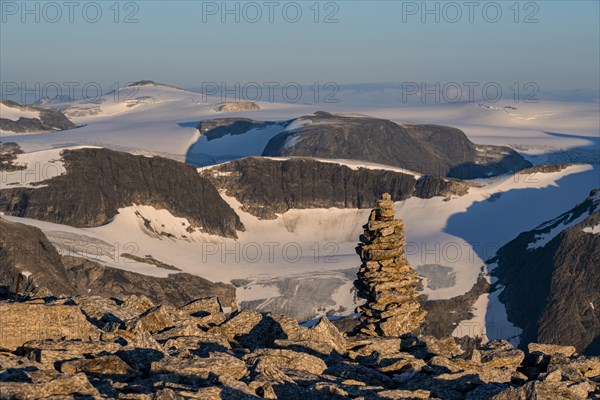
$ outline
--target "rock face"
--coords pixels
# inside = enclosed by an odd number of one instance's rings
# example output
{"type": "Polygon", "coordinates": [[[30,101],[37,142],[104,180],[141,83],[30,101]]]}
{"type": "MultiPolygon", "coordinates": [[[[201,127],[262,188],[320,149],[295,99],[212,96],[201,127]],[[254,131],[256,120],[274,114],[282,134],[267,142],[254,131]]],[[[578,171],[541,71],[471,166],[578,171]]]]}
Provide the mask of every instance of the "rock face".
{"type": "Polygon", "coordinates": [[[218,297],[224,306],[228,307],[235,303],[235,286],[219,282],[215,283],[201,277],[186,273],[173,273],[164,278],[144,275],[132,272],[104,266],[86,259],[66,256],[63,260],[69,275],[79,294],[85,294],[119,298],[131,295],[145,295],[155,302],[166,303],[176,306],[181,306],[199,297],[212,296],[218,297]]]}
{"type": "Polygon", "coordinates": [[[389,193],[385,193],[378,203],[378,208],[373,210],[367,224],[358,249],[362,262],[356,285],[360,296],[367,299],[366,304],[356,309],[362,314],[359,318],[361,323],[357,328],[359,332],[372,336],[399,336],[405,334],[418,332],[427,312],[421,309],[418,299],[417,287],[419,283],[419,278],[406,259],[404,253],[405,240],[404,235],[404,224],[399,220],[394,219],[393,202],[389,193]]]}
{"type": "Polygon", "coordinates": [[[413,175],[396,171],[361,168],[353,169],[344,165],[305,158],[297,158],[278,160],[255,157],[248,157],[202,170],[202,175],[210,180],[220,189],[225,190],[227,195],[232,196],[242,203],[244,210],[260,218],[267,219],[276,218],[276,214],[285,212],[292,208],[369,208],[380,198],[382,186],[388,188],[395,199],[403,200],[413,196],[421,198],[460,196],[468,192],[470,184],[457,180],[431,176],[417,177],[413,175]]]}
{"type": "Polygon", "coordinates": [[[62,154],[66,173],[43,182],[40,188],[17,188],[0,190],[0,207],[6,214],[80,227],[94,227],[108,223],[118,213],[118,209],[136,204],[167,210],[177,217],[187,218],[193,228],[221,236],[236,237],[236,231],[244,229],[236,213],[220,196],[212,183],[199,175],[193,166],[164,158],[138,156],[106,149],[87,148],[76,150],[65,150],[62,154]]]}
{"type": "MultiPolygon", "coordinates": [[[[427,175],[469,179],[492,176],[531,167],[530,163],[509,147],[476,145],[460,130],[452,127],[435,125],[397,124],[391,121],[365,116],[352,116],[331,114],[326,112],[317,113],[284,121],[257,121],[246,118],[223,118],[202,121],[198,126],[200,132],[208,141],[200,140],[188,149],[187,161],[198,166],[212,165],[221,161],[238,159],[244,156],[307,157],[354,160],[382,164],[406,169],[427,175]],[[248,146],[237,147],[229,141],[222,141],[228,152],[214,158],[209,142],[227,135],[252,135],[267,127],[271,128],[259,135],[265,141],[249,150],[248,146]]],[[[245,138],[236,142],[246,143],[245,138]]]]}
{"type": "Polygon", "coordinates": [[[489,293],[490,285],[484,274],[480,273],[476,282],[468,292],[458,296],[448,299],[444,299],[428,300],[425,296],[421,296],[422,307],[427,311],[426,322],[423,328],[423,333],[439,338],[451,336],[457,325],[462,321],[471,319],[473,315],[472,311],[476,302],[482,294],[489,293]]]}
{"type": "Polygon", "coordinates": [[[40,229],[22,224],[10,222],[0,218],[0,285],[5,293],[13,293],[21,274],[27,274],[27,278],[20,283],[20,290],[24,292],[35,290],[36,286],[42,286],[53,289],[54,295],[75,295],[77,291],[68,271],[62,263],[61,257],[40,229]]]}
{"type": "Polygon", "coordinates": [[[22,170],[26,168],[25,166],[15,165],[14,162],[17,158],[17,154],[23,153],[23,152],[18,144],[14,142],[0,142],[0,171],[5,172],[9,172],[13,171],[22,170]]]}
{"type": "Polygon", "coordinates": [[[481,146],[473,144],[462,131],[452,127],[435,125],[397,124],[391,121],[368,117],[351,117],[318,111],[315,115],[299,117],[294,123],[302,127],[294,130],[287,130],[272,138],[265,149],[263,155],[268,156],[298,156],[361,160],[395,166],[419,172],[428,175],[445,176],[463,179],[470,179],[495,175],[530,167],[530,163],[509,147],[493,146],[481,146]]]}
{"type": "Polygon", "coordinates": [[[260,106],[253,102],[226,102],[221,104],[216,107],[216,111],[223,112],[243,111],[246,110],[259,110],[260,106]]]}
{"type": "Polygon", "coordinates": [[[39,114],[39,118],[33,118],[21,117],[16,120],[4,118],[0,118],[0,130],[17,133],[38,133],[72,129],[76,127],[62,112],[37,106],[27,106],[6,100],[1,100],[0,102],[5,106],[14,110],[30,113],[35,112],[39,114]]]}
{"type": "Polygon", "coordinates": [[[218,139],[226,135],[241,135],[252,129],[261,129],[273,124],[272,122],[261,122],[246,118],[220,118],[216,119],[209,119],[200,122],[197,127],[201,134],[206,137],[208,141],[218,139]]]}
{"type": "Polygon", "coordinates": [[[600,224],[600,189],[595,189],[582,203],[553,220],[549,221],[530,231],[524,232],[501,248],[492,261],[499,265],[491,272],[498,277],[498,282],[505,287],[499,298],[506,306],[508,319],[523,330],[520,343],[524,347],[530,342],[537,342],[575,346],[578,352],[593,355],[600,355],[600,321],[598,317],[598,305],[600,301],[600,272],[597,267],[600,256],[600,235],[597,231],[600,224]]]}

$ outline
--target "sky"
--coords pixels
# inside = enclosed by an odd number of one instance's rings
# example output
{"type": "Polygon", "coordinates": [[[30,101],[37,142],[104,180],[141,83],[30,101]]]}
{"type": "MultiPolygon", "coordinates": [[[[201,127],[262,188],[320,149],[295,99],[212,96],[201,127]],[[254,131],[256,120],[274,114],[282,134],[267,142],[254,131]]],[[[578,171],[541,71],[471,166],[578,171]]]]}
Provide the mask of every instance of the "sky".
{"type": "Polygon", "coordinates": [[[455,83],[477,82],[481,85],[498,81],[506,91],[515,82],[521,87],[532,82],[541,93],[559,93],[582,89],[594,90],[600,87],[600,1],[426,1],[243,1],[97,1],[47,2],[1,0],[0,71],[3,93],[15,83],[32,89],[37,81],[42,87],[54,82],[66,88],[71,81],[83,86],[93,81],[107,91],[113,86],[146,79],[187,88],[203,88],[209,83],[238,83],[297,82],[303,84],[334,82],[339,85],[377,83],[366,88],[385,88],[386,83],[401,85],[406,82],[455,83]]]}

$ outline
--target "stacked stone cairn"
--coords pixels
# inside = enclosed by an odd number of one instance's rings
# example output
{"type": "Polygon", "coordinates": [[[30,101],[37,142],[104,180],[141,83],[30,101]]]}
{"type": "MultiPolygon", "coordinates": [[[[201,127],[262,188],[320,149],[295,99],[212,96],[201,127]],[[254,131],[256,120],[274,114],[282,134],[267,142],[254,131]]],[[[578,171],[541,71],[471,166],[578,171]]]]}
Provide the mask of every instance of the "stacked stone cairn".
{"type": "Polygon", "coordinates": [[[357,332],[371,336],[399,336],[410,333],[417,333],[426,315],[426,311],[422,310],[417,299],[418,295],[417,288],[419,284],[419,278],[416,272],[412,269],[405,256],[404,251],[405,242],[403,221],[394,219],[394,204],[389,193],[385,193],[378,202],[378,208],[372,211],[368,222],[364,227],[364,234],[357,249],[362,261],[362,265],[357,275],[358,279],[354,282],[359,296],[366,299],[366,303],[355,310],[360,314],[357,332]]]}

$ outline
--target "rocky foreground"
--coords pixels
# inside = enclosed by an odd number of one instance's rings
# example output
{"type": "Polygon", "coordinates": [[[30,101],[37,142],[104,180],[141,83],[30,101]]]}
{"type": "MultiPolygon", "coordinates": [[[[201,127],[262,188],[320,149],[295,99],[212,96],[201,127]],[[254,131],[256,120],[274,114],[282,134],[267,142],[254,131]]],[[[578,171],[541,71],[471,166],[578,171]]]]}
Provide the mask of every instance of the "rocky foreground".
{"type": "Polygon", "coordinates": [[[120,300],[97,297],[53,298],[34,298],[19,302],[0,302],[0,349],[0,399],[81,399],[104,398],[143,399],[248,399],[257,398],[280,399],[464,399],[553,399],[581,399],[600,395],[600,357],[585,357],[574,354],[574,347],[533,344],[524,352],[503,341],[495,341],[479,347],[473,340],[458,341],[451,337],[441,340],[428,336],[375,337],[363,335],[346,336],[325,318],[309,329],[302,327],[290,317],[245,311],[225,315],[216,297],[200,299],[178,308],[165,305],[156,306],[144,296],[131,296],[120,300]]]}

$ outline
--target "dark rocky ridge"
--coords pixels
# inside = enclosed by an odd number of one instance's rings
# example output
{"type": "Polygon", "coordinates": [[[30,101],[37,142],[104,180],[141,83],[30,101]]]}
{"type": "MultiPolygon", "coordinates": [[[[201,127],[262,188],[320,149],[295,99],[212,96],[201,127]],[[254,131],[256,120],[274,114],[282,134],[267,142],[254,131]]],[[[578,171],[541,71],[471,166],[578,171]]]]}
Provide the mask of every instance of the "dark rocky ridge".
{"type": "Polygon", "coordinates": [[[596,307],[600,302],[600,272],[597,267],[600,256],[600,235],[583,232],[583,228],[600,224],[600,190],[597,189],[583,202],[568,212],[553,220],[533,230],[523,233],[497,251],[497,257],[489,261],[499,263],[492,273],[498,277],[498,283],[506,287],[500,296],[501,301],[505,304],[509,320],[522,329],[521,343],[525,344],[534,341],[574,345],[578,351],[600,356],[600,321],[596,307]],[[584,217],[582,222],[563,230],[543,247],[528,249],[528,245],[535,242],[535,236],[549,233],[552,229],[584,217]]]}
{"type": "Polygon", "coordinates": [[[457,325],[462,321],[473,318],[472,309],[475,303],[481,295],[489,292],[490,286],[484,275],[480,274],[474,286],[465,294],[448,299],[428,300],[425,295],[420,298],[422,308],[428,312],[423,329],[423,333],[439,338],[451,336],[457,325]]]}
{"type": "Polygon", "coordinates": [[[473,144],[461,130],[447,126],[406,124],[399,125],[391,121],[368,117],[350,117],[331,114],[324,112],[318,112],[314,115],[301,117],[297,120],[307,120],[307,124],[296,130],[283,132],[272,138],[262,154],[266,156],[296,156],[361,160],[399,167],[429,175],[445,176],[463,179],[471,179],[501,174],[530,167],[530,163],[509,147],[497,146],[483,146],[473,144]],[[293,138],[292,143],[288,140],[293,138]]]}
{"type": "Polygon", "coordinates": [[[244,229],[236,213],[220,196],[211,182],[200,176],[192,166],[164,158],[138,156],[106,149],[91,149],[65,150],[62,155],[67,173],[42,182],[46,186],[38,188],[17,188],[0,190],[0,207],[8,215],[31,218],[78,227],[95,227],[108,223],[117,213],[119,208],[130,206],[134,204],[152,206],[158,209],[166,209],[176,216],[188,219],[193,227],[212,234],[229,237],[236,237],[236,231],[244,229]]]}
{"type": "Polygon", "coordinates": [[[248,110],[259,110],[260,106],[254,102],[246,101],[241,102],[226,102],[219,105],[215,109],[215,111],[220,112],[230,112],[248,110]]]}
{"type": "Polygon", "coordinates": [[[24,153],[23,152],[18,144],[14,142],[8,142],[6,143],[0,142],[0,171],[4,171],[9,172],[13,171],[22,170],[26,168],[25,166],[17,165],[14,164],[18,154],[24,153]]]}
{"type": "Polygon", "coordinates": [[[52,289],[53,293],[57,295],[77,295],[77,290],[62,262],[61,257],[42,231],[37,228],[22,224],[9,222],[0,217],[0,286],[4,287],[3,293],[15,291],[19,274],[23,272],[31,273],[32,277],[21,285],[21,291],[33,291],[36,285],[41,285],[52,289]]]}
{"type": "Polygon", "coordinates": [[[238,135],[243,134],[252,129],[263,128],[275,124],[272,122],[261,122],[246,118],[223,118],[221,119],[210,119],[202,121],[198,124],[197,128],[203,136],[207,137],[208,142],[209,141],[220,138],[225,135],[238,135]]]}
{"type": "Polygon", "coordinates": [[[232,285],[221,283],[213,283],[200,277],[185,273],[169,274],[167,278],[153,277],[109,267],[79,257],[61,256],[48,240],[42,231],[37,228],[0,219],[0,285],[7,296],[13,297],[19,275],[24,271],[32,274],[20,286],[20,293],[34,293],[43,290],[57,296],[98,295],[106,298],[115,297],[122,298],[129,295],[145,295],[155,302],[181,306],[197,298],[209,296],[217,296],[225,307],[231,305],[235,299],[235,289],[232,285]]]}
{"type": "Polygon", "coordinates": [[[4,118],[0,118],[0,129],[18,133],[37,133],[61,130],[73,129],[77,126],[69,120],[63,113],[59,111],[37,106],[26,106],[7,100],[1,100],[0,102],[12,108],[16,108],[29,111],[35,111],[40,113],[38,118],[26,118],[22,117],[15,121],[4,118]]]}
{"type": "Polygon", "coordinates": [[[573,163],[562,163],[558,164],[548,164],[538,165],[518,171],[520,175],[532,175],[538,173],[548,173],[559,172],[571,166],[578,165],[573,163]]]}
{"type": "Polygon", "coordinates": [[[275,218],[277,213],[282,213],[292,208],[371,208],[384,192],[389,192],[395,201],[404,200],[412,196],[426,198],[466,194],[471,184],[455,180],[431,176],[417,179],[412,175],[393,171],[362,168],[355,170],[343,165],[306,158],[295,158],[284,160],[276,160],[258,157],[248,157],[203,170],[201,175],[211,180],[220,189],[226,190],[227,195],[234,197],[243,204],[243,209],[260,218],[275,218]]]}
{"type": "Polygon", "coordinates": [[[130,295],[146,296],[156,303],[163,303],[178,307],[182,306],[198,298],[205,297],[217,297],[222,305],[228,307],[235,304],[235,287],[229,284],[221,283],[214,283],[198,276],[185,273],[174,273],[165,278],[152,277],[114,268],[107,267],[83,258],[66,256],[63,261],[70,277],[76,286],[79,295],[101,296],[108,298],[123,298],[130,295]]]}

